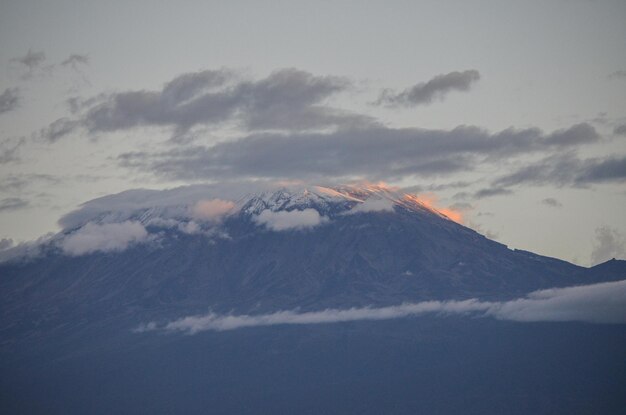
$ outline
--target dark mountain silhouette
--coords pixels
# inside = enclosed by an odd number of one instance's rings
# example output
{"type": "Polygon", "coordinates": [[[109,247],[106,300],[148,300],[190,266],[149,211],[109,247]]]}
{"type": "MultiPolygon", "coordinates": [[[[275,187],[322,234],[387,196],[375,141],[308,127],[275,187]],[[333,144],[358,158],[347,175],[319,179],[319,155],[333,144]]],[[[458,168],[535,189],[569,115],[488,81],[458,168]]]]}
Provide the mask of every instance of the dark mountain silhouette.
{"type": "Polygon", "coordinates": [[[603,404],[608,413],[624,401],[611,393],[614,381],[624,382],[624,362],[611,368],[611,362],[625,355],[616,345],[626,345],[623,329],[567,324],[561,327],[453,318],[421,318],[382,322],[359,322],[332,326],[255,328],[238,332],[182,336],[132,332],[147,321],[165,321],[208,312],[255,315],[283,310],[315,311],[329,308],[376,307],[428,300],[460,300],[472,298],[494,301],[518,298],[535,290],[626,279],[626,261],[613,260],[590,269],[504,246],[456,222],[412,196],[378,186],[345,186],[330,188],[318,187],[253,193],[239,199],[224,216],[195,224],[184,206],[139,207],[124,212],[102,209],[86,216],[43,245],[35,256],[14,258],[0,265],[1,350],[5,407],[23,413],[100,413],[89,405],[91,401],[106,413],[414,413],[423,409],[437,413],[553,413],[591,413],[603,404]],[[120,250],[93,251],[79,255],[64,253],[62,241],[89,224],[130,223],[141,223],[151,237],[120,250]],[[543,363],[552,364],[559,348],[571,346],[566,342],[581,342],[581,348],[562,353],[569,364],[585,353],[606,353],[569,369],[541,367],[532,363],[524,347],[543,363]],[[607,388],[598,391],[593,380],[607,375],[607,388]],[[513,411],[505,406],[510,400],[527,403],[513,411]],[[590,335],[599,339],[596,345],[587,342],[590,335]],[[194,361],[208,373],[192,369],[194,361]],[[546,373],[552,373],[558,380],[545,380],[546,373]],[[572,378],[592,376],[573,384],[572,378]],[[496,383],[499,376],[511,384],[496,383]],[[73,389],[83,396],[69,397],[73,389]],[[545,341],[544,350],[534,342],[545,341]]]}

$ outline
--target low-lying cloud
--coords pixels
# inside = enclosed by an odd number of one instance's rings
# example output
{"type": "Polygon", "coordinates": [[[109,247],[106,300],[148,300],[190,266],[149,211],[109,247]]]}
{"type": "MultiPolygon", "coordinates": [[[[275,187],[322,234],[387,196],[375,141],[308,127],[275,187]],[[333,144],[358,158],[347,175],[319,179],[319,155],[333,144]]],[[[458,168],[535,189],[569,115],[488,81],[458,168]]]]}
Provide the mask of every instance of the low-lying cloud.
{"type": "Polygon", "coordinates": [[[197,202],[192,208],[192,218],[203,221],[218,221],[231,212],[232,212],[235,207],[235,202],[219,199],[211,199],[209,200],[202,200],[197,202]]]}
{"type": "Polygon", "coordinates": [[[394,204],[391,200],[385,199],[379,199],[369,198],[362,202],[363,203],[358,203],[347,212],[345,213],[349,214],[386,211],[393,212],[394,210],[394,204]]]}
{"type": "Polygon", "coordinates": [[[602,263],[613,258],[626,258],[626,238],[616,229],[606,226],[596,228],[596,238],[591,255],[591,265],[602,263]]]}
{"type": "Polygon", "coordinates": [[[415,85],[399,93],[389,90],[384,90],[377,102],[377,103],[389,106],[402,106],[411,107],[419,105],[424,105],[432,103],[436,99],[443,100],[448,93],[452,91],[468,91],[473,83],[477,82],[480,78],[480,73],[476,70],[467,70],[462,72],[457,71],[439,75],[426,82],[415,85]]]}
{"type": "Polygon", "coordinates": [[[116,252],[125,250],[131,245],[149,240],[149,234],[141,223],[134,221],[126,221],[121,223],[99,224],[89,223],[70,234],[60,241],[59,245],[65,255],[78,256],[98,252],[116,252]]]}
{"type": "Polygon", "coordinates": [[[221,331],[252,327],[283,325],[326,324],[354,321],[395,319],[428,314],[447,315],[470,315],[480,317],[491,317],[501,320],[524,322],[560,322],[571,321],[606,324],[626,324],[626,280],[580,286],[542,290],[533,292],[523,298],[502,302],[492,302],[473,299],[458,301],[428,301],[375,308],[326,309],[321,311],[299,312],[290,310],[258,315],[222,315],[214,313],[203,315],[186,317],[160,325],[153,321],[135,328],[136,332],[156,331],[181,332],[187,334],[193,334],[204,331],[221,331]]]}
{"type": "Polygon", "coordinates": [[[265,210],[255,217],[254,219],[258,224],[263,225],[274,231],[296,230],[310,228],[320,225],[327,220],[327,218],[319,214],[317,210],[309,208],[302,210],[280,211],[275,212],[270,210],[265,210]]]}

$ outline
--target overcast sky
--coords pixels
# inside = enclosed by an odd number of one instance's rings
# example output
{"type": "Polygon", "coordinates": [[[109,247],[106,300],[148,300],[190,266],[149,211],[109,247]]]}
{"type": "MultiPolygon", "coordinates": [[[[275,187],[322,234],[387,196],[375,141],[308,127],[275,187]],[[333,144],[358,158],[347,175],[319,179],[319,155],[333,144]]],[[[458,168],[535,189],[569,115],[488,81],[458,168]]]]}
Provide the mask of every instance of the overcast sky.
{"type": "Polygon", "coordinates": [[[57,219],[89,199],[134,188],[162,189],[192,183],[295,179],[326,184],[363,180],[388,182],[438,199],[438,204],[462,211],[465,224],[507,245],[587,265],[626,254],[626,1],[549,1],[308,1],[155,2],[151,1],[18,1],[0,2],[0,240],[25,241],[58,229],[57,219]]]}

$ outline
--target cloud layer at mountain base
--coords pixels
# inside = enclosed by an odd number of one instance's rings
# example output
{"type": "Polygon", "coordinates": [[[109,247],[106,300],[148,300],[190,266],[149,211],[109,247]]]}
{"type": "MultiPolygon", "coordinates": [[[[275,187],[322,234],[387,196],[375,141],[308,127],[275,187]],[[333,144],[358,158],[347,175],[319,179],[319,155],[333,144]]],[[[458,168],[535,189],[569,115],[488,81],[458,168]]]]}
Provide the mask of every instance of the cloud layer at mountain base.
{"type": "Polygon", "coordinates": [[[140,326],[134,331],[143,332],[156,330],[192,334],[204,331],[221,331],[252,327],[284,325],[325,324],[369,320],[385,320],[430,314],[443,315],[471,315],[477,317],[492,317],[497,319],[521,322],[581,322],[603,324],[626,324],[626,280],[620,281],[535,291],[523,298],[502,302],[492,302],[473,299],[458,301],[429,301],[376,308],[327,309],[322,311],[300,312],[290,310],[258,315],[224,315],[209,313],[205,315],[185,317],[162,325],[152,322],[140,326]]]}

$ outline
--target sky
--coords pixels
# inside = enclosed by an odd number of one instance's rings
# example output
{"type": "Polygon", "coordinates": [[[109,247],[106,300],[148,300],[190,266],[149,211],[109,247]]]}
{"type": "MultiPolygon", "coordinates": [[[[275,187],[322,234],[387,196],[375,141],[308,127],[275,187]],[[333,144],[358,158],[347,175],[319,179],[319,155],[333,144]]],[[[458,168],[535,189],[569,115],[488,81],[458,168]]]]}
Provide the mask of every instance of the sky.
{"type": "Polygon", "coordinates": [[[58,219],[91,199],[133,188],[164,189],[188,184],[299,180],[316,185],[379,180],[409,190],[462,213],[464,224],[508,246],[587,265],[626,255],[626,3],[622,1],[362,1],[272,2],[32,1],[0,1],[0,248],[60,230],[58,219]]]}

